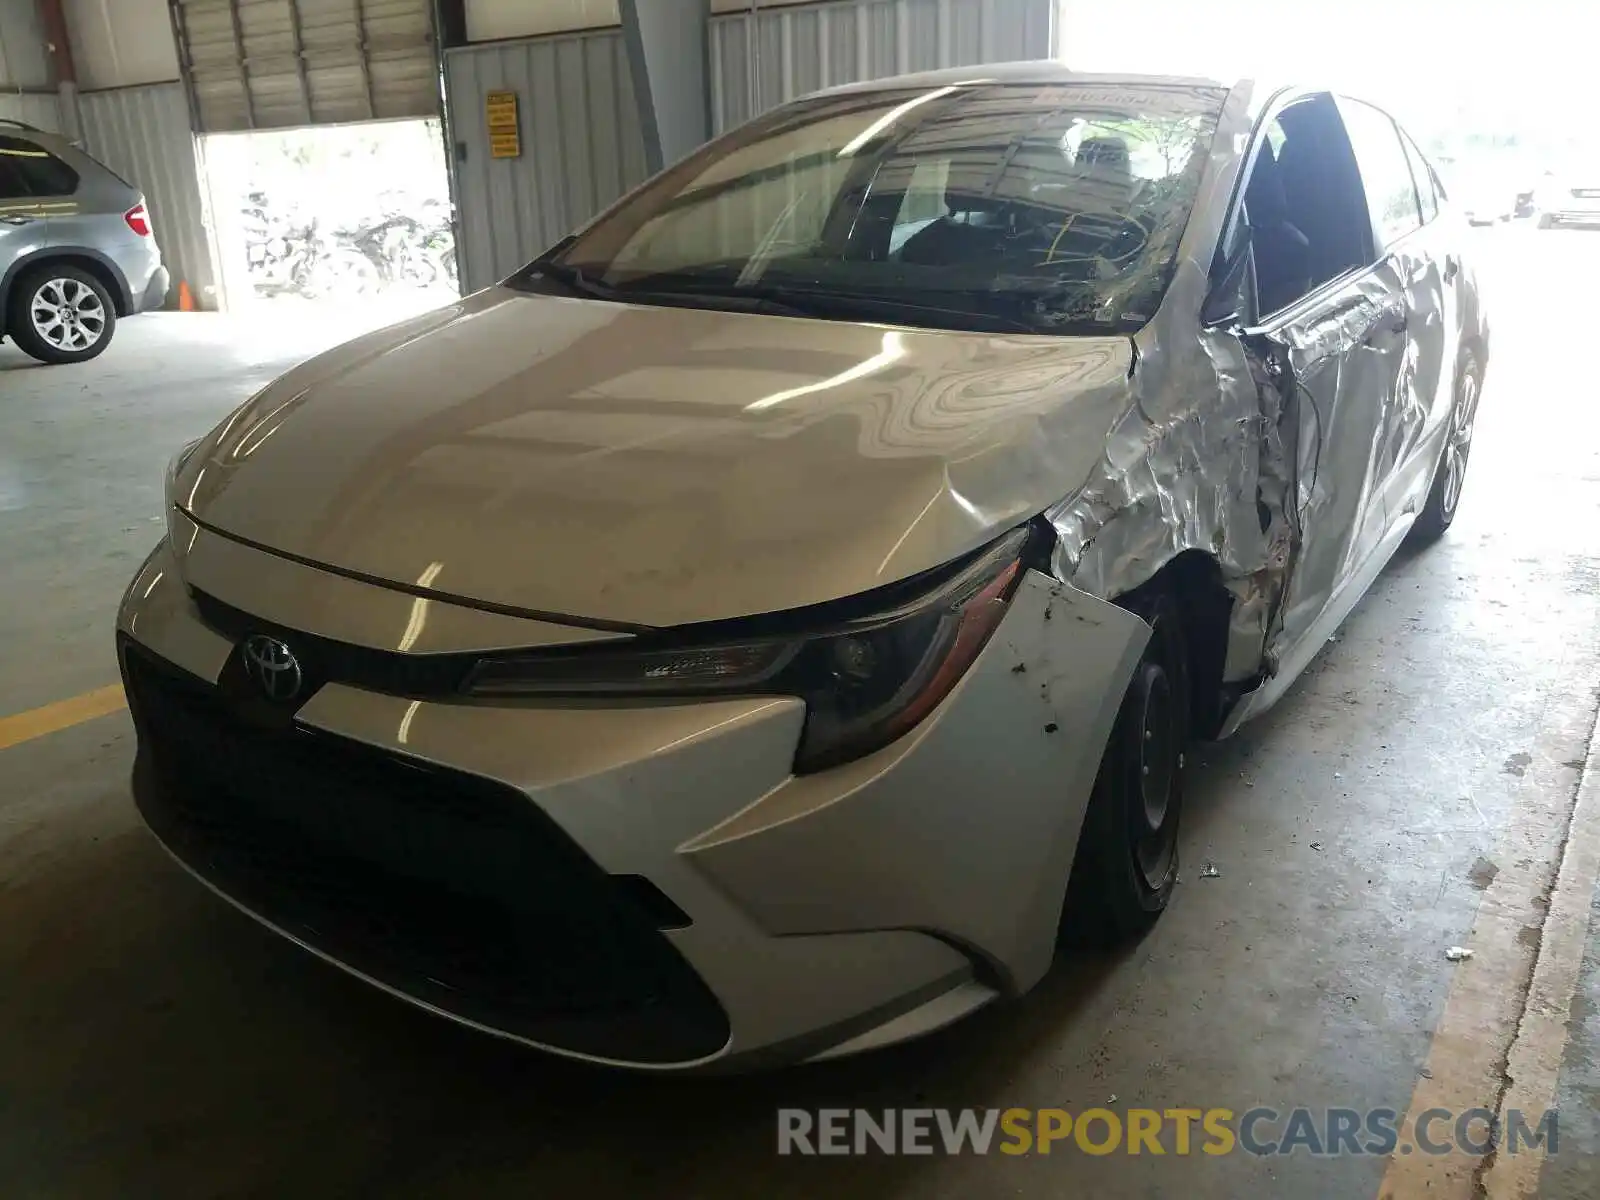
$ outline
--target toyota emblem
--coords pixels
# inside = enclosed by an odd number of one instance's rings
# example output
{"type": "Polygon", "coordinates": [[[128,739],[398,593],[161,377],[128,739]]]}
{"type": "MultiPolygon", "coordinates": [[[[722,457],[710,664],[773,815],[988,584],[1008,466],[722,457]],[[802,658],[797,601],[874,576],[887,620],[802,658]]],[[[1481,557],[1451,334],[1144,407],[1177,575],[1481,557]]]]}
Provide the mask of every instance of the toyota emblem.
{"type": "Polygon", "coordinates": [[[242,648],[242,657],[246,672],[268,699],[281,702],[291,700],[298,695],[303,685],[303,672],[298,659],[284,642],[265,635],[257,634],[246,638],[242,648]]]}

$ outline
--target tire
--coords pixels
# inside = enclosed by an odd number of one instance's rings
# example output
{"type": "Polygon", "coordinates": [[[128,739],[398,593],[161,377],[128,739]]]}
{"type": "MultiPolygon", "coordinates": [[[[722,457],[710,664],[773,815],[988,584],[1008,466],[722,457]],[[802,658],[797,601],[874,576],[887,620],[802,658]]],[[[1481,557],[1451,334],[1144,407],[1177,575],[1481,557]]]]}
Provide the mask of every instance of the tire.
{"type": "Polygon", "coordinates": [[[1453,522],[1459,503],[1469,458],[1482,382],[1482,370],[1474,352],[1469,349],[1463,352],[1457,376],[1457,392],[1450,415],[1445,441],[1426,502],[1413,527],[1411,537],[1419,542],[1432,542],[1441,537],[1453,522]]]}
{"type": "Polygon", "coordinates": [[[117,319],[111,295],[102,283],[89,272],[73,265],[45,265],[29,271],[14,286],[5,329],[19,348],[36,359],[53,365],[87,361],[104,352],[113,338],[117,319]]]}
{"type": "Polygon", "coordinates": [[[1149,623],[1153,629],[1121,704],[1088,805],[1069,882],[1061,929],[1062,944],[1105,948],[1143,936],[1167,909],[1177,880],[1179,832],[1192,708],[1188,662],[1182,615],[1171,592],[1152,590],[1122,600],[1123,605],[1149,623]]]}

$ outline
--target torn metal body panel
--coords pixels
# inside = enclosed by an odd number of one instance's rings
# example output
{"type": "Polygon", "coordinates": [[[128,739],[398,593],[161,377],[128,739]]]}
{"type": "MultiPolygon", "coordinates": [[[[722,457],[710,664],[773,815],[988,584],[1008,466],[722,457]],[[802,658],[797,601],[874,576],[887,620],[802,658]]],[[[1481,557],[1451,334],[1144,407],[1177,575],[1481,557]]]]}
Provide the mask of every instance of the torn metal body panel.
{"type": "Polygon", "coordinates": [[[1215,317],[1215,293],[1226,286],[1224,249],[1247,223],[1242,199],[1269,121],[1290,105],[1334,101],[1328,94],[1292,89],[1262,90],[1241,83],[1230,95],[1170,288],[1157,317],[1136,335],[1129,407],[1114,426],[1094,472],[1047,515],[1056,532],[1053,572],[1096,596],[1116,598],[1144,584],[1185,551],[1199,552],[1214,561],[1232,601],[1221,680],[1246,696],[1221,726],[1224,736],[1279,696],[1386,563],[1428,495],[1457,389],[1461,346],[1476,346],[1480,369],[1488,346],[1474,279],[1460,264],[1454,223],[1440,218],[1385,246],[1383,230],[1374,224],[1368,261],[1347,267],[1264,320],[1253,318],[1253,255],[1234,307],[1215,317]]]}
{"type": "Polygon", "coordinates": [[[1083,813],[1123,690],[1150,632],[1139,617],[1037,572],[1029,572],[991,644],[943,711],[902,741],[826,775],[793,776],[743,810],[679,848],[690,864],[713,880],[769,933],[782,936],[905,928],[931,930],[979,955],[1007,993],[1031,988],[1049,966],[1083,813]],[[1015,888],[1008,880],[1040,880],[1037,888],[1015,888]],[[931,891],[924,883],[935,878],[948,882],[931,891]]]}
{"type": "Polygon", "coordinates": [[[1271,364],[1289,397],[1283,401],[1294,428],[1293,497],[1299,536],[1279,621],[1267,651],[1273,669],[1282,653],[1312,627],[1339,586],[1373,554],[1391,525],[1384,497],[1383,439],[1373,433],[1382,429],[1400,380],[1405,342],[1392,334],[1400,315],[1389,299],[1393,289],[1383,270],[1361,276],[1336,293],[1331,305],[1323,301],[1307,312],[1293,311],[1261,332],[1273,350],[1271,364]]]}
{"type": "Polygon", "coordinates": [[[1229,682],[1253,678],[1260,670],[1265,636],[1283,594],[1292,544],[1290,499],[1295,472],[1284,447],[1282,396],[1236,331],[1203,326],[1200,316],[1210,287],[1212,264],[1260,107],[1260,93],[1241,86],[1225,106],[1197,204],[1184,238],[1172,283],[1156,318],[1136,336],[1129,406],[1110,433],[1104,455],[1084,483],[1046,515],[1056,531],[1054,573],[1096,596],[1114,598],[1144,583],[1184,551],[1200,551],[1214,558],[1234,600],[1223,677],[1229,682]]]}

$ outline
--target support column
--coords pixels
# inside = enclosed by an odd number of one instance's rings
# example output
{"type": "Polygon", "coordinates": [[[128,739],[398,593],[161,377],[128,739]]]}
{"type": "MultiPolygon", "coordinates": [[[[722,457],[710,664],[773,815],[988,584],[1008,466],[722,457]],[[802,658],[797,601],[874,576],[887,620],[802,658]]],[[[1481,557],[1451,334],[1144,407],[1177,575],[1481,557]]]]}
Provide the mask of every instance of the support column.
{"type": "Polygon", "coordinates": [[[78,100],[76,73],[66,21],[61,0],[38,0],[38,10],[53,68],[53,75],[58,91],[61,132],[74,141],[81,139],[83,130],[78,100]]]}
{"type": "Polygon", "coordinates": [[[710,0],[619,0],[625,45],[644,134],[647,166],[654,173],[687,155],[710,138],[710,75],[708,57],[710,0]]]}

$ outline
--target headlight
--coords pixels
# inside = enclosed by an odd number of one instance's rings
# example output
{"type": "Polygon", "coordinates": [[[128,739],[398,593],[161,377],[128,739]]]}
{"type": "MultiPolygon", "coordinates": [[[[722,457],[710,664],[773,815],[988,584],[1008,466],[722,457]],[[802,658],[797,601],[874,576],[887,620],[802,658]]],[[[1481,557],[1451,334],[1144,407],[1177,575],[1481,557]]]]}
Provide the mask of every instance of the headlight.
{"type": "Polygon", "coordinates": [[[185,464],[205,439],[197,438],[185,444],[170,460],[166,469],[164,490],[166,503],[169,508],[173,506],[176,500],[174,492],[177,478],[185,464]]]}
{"type": "Polygon", "coordinates": [[[696,639],[686,633],[648,645],[643,637],[625,649],[559,650],[481,660],[469,676],[464,690],[478,696],[628,696],[795,695],[806,701],[807,717],[794,768],[797,773],[819,770],[867,754],[907,732],[940,703],[975,660],[1004,615],[1019,580],[1028,528],[1013,530],[932,590],[883,612],[830,622],[815,631],[794,630],[793,615],[748,622],[750,635],[696,639]]]}
{"type": "Polygon", "coordinates": [[[163,514],[164,526],[168,537],[177,551],[182,552],[185,548],[179,545],[179,539],[174,536],[173,519],[179,507],[176,492],[177,479],[186,463],[204,439],[202,438],[187,443],[169,461],[164,478],[164,510],[163,514]]]}

